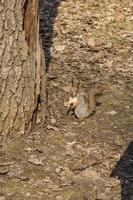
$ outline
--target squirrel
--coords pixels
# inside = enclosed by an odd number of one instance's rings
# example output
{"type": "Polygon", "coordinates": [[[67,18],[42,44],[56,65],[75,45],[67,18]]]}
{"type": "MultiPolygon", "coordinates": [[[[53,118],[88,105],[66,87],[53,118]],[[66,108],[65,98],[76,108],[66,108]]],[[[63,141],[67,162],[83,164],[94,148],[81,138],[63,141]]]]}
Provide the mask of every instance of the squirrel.
{"type": "Polygon", "coordinates": [[[102,94],[103,90],[103,88],[101,87],[96,87],[89,90],[88,94],[83,91],[80,91],[72,97],[73,96],[70,96],[67,106],[68,106],[68,110],[67,114],[69,114],[72,110],[73,112],[78,119],[85,120],[83,119],[87,118],[95,112],[96,106],[96,98],[97,96],[102,94]]]}

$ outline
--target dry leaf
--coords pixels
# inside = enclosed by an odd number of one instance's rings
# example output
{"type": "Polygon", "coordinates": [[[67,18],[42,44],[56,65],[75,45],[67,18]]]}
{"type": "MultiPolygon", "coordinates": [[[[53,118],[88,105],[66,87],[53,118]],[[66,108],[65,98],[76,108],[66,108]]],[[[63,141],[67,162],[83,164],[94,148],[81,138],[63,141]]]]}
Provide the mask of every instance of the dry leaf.
{"type": "Polygon", "coordinates": [[[70,85],[65,86],[62,88],[64,92],[69,93],[71,91],[72,87],[71,83],[70,85]]]}
{"type": "Polygon", "coordinates": [[[114,115],[116,115],[118,113],[114,110],[107,112],[107,114],[114,115]]]}
{"type": "Polygon", "coordinates": [[[93,38],[89,38],[88,41],[88,46],[92,48],[94,48],[96,45],[95,40],[93,38]]]}
{"type": "Polygon", "coordinates": [[[107,63],[107,67],[110,67],[108,68],[112,67],[113,63],[113,60],[108,60],[107,63]]]}
{"type": "Polygon", "coordinates": [[[59,131],[60,130],[56,127],[51,125],[48,125],[47,128],[49,131],[51,129],[55,131],[59,131]]]}
{"type": "Polygon", "coordinates": [[[41,159],[39,159],[36,157],[32,155],[30,159],[28,159],[28,163],[29,162],[36,165],[44,165],[41,159]]]}
{"type": "Polygon", "coordinates": [[[123,15],[118,15],[116,19],[118,20],[116,21],[124,21],[125,20],[125,16],[123,15]]]}

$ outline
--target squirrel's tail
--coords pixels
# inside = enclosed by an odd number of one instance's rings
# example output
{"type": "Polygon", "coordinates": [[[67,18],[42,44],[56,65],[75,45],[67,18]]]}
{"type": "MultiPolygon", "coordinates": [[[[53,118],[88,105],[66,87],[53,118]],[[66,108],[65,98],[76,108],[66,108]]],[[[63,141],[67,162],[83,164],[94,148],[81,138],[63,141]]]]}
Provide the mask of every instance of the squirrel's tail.
{"type": "Polygon", "coordinates": [[[96,106],[96,97],[97,95],[101,95],[104,89],[103,87],[97,87],[95,88],[94,88],[90,90],[88,98],[90,99],[88,99],[89,101],[89,115],[93,114],[94,110],[95,112],[96,106]]]}

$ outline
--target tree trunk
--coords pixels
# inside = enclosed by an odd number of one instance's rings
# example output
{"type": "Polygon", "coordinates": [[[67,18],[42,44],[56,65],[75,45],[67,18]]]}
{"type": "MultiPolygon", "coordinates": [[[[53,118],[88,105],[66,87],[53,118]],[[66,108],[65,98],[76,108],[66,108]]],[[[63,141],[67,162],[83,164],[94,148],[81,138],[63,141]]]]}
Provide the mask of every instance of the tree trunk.
{"type": "Polygon", "coordinates": [[[44,60],[41,43],[39,37],[38,0],[1,0],[0,3],[0,133],[6,134],[19,132],[23,134],[25,130],[30,128],[33,122],[35,122],[38,109],[39,102],[41,102],[42,115],[41,116],[44,121],[45,97],[45,91],[41,91],[45,89],[45,73],[44,60]]]}

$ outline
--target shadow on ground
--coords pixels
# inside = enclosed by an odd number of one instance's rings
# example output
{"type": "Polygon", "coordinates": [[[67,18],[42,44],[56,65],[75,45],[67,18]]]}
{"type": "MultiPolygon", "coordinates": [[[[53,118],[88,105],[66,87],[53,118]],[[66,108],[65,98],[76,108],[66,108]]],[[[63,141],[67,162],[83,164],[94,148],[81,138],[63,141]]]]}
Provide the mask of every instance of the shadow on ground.
{"type": "Polygon", "coordinates": [[[120,180],[121,186],[121,200],[125,200],[125,198],[129,200],[132,200],[133,198],[133,140],[129,145],[128,147],[116,165],[111,174],[111,177],[117,178],[116,177],[120,180]]]}
{"type": "MultiPolygon", "coordinates": [[[[40,12],[40,32],[43,43],[44,50],[45,56],[46,66],[46,70],[48,73],[49,66],[51,59],[51,47],[53,39],[53,27],[55,19],[58,13],[58,7],[60,4],[61,0],[48,0],[50,1],[44,0],[40,0],[39,4],[40,12]]],[[[54,36],[55,38],[55,35],[54,36]]]]}

